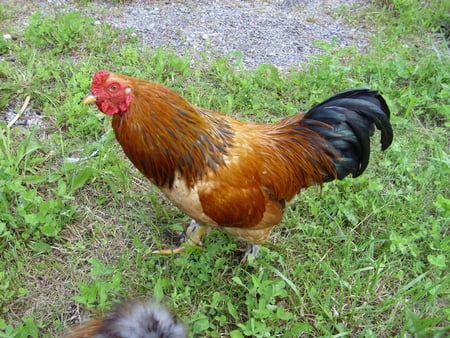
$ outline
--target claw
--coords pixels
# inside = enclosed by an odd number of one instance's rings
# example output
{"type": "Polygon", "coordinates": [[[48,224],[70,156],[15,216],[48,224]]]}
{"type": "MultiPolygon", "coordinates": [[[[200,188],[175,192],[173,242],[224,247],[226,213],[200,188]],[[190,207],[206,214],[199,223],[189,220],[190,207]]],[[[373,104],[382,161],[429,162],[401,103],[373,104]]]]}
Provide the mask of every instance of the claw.
{"type": "Polygon", "coordinates": [[[152,254],[167,255],[178,254],[182,253],[186,251],[186,248],[183,246],[173,249],[168,249],[156,250],[152,252],[152,254]]]}
{"type": "Polygon", "coordinates": [[[186,252],[186,246],[195,247],[193,248],[202,249],[202,240],[205,235],[209,232],[209,228],[204,226],[200,226],[196,221],[192,220],[188,227],[185,230],[186,235],[187,239],[186,242],[179,247],[174,249],[168,249],[156,250],[152,252],[153,254],[166,255],[170,255],[182,253],[186,252]]]}
{"type": "Polygon", "coordinates": [[[186,246],[193,247],[197,249],[202,250],[203,248],[202,246],[194,242],[189,238],[188,239],[182,246],[174,249],[168,249],[156,250],[152,252],[152,254],[167,255],[173,255],[182,253],[186,252],[186,246]]]}
{"type": "Polygon", "coordinates": [[[244,256],[241,261],[242,264],[250,264],[254,262],[258,254],[260,247],[260,245],[249,244],[248,248],[244,255],[244,256]]]}

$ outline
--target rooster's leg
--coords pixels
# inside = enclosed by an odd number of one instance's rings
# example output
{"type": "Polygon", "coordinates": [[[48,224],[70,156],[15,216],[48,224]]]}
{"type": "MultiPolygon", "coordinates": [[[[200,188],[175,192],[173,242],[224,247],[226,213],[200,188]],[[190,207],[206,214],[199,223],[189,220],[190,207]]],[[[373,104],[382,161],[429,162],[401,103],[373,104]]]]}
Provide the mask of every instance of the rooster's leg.
{"type": "Polygon", "coordinates": [[[200,225],[193,219],[185,231],[187,239],[183,246],[173,249],[166,249],[153,251],[154,254],[167,255],[177,254],[182,253],[186,251],[186,245],[198,248],[202,248],[202,241],[209,231],[209,227],[200,225]]]}
{"type": "Polygon", "coordinates": [[[188,227],[187,227],[185,231],[187,240],[186,243],[192,246],[198,247],[201,248],[202,246],[202,242],[203,240],[209,232],[210,228],[206,226],[199,225],[195,220],[192,220],[188,227]]]}
{"type": "Polygon", "coordinates": [[[250,263],[254,262],[259,251],[261,245],[249,244],[246,252],[245,253],[243,259],[242,257],[242,262],[243,264],[250,263]]]}

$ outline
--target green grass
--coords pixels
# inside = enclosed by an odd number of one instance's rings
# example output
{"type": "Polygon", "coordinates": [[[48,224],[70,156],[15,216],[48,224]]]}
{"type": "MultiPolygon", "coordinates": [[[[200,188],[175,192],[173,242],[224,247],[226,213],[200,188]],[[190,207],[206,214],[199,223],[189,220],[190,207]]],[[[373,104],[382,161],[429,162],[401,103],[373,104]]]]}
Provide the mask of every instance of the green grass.
{"type": "MultiPolygon", "coordinates": [[[[445,337],[450,331],[450,231],[450,167],[449,148],[450,110],[450,66],[448,32],[444,31],[450,8],[442,1],[418,1],[382,0],[358,14],[343,7],[341,14],[349,20],[372,27],[376,32],[366,53],[321,43],[325,53],[301,68],[282,73],[270,65],[262,65],[255,71],[247,71],[239,61],[234,65],[226,58],[200,61],[196,67],[170,50],[151,50],[140,47],[132,36],[103,25],[93,27],[93,21],[75,11],[48,17],[30,13],[28,27],[21,32],[10,18],[16,6],[12,0],[0,5],[1,30],[14,32],[16,40],[0,40],[0,118],[8,109],[18,111],[28,95],[31,110],[42,112],[43,128],[0,125],[0,337],[53,337],[88,314],[108,310],[120,299],[145,295],[161,300],[184,320],[192,336],[233,337],[359,336],[364,337],[445,337]],[[97,111],[79,104],[89,87],[92,74],[103,68],[167,84],[196,105],[212,108],[248,120],[269,122],[307,108],[336,92],[353,87],[367,86],[381,91],[391,107],[395,139],[388,151],[380,153],[376,134],[369,169],[360,177],[306,190],[288,206],[285,217],[253,266],[240,266],[239,243],[217,230],[206,239],[205,249],[174,258],[151,255],[151,250],[177,242],[167,232],[180,232],[187,218],[143,178],[123,155],[110,129],[110,120],[97,111]],[[71,157],[88,157],[76,164],[66,160],[71,157]]],[[[229,57],[239,60],[239,53],[229,57]]]]}

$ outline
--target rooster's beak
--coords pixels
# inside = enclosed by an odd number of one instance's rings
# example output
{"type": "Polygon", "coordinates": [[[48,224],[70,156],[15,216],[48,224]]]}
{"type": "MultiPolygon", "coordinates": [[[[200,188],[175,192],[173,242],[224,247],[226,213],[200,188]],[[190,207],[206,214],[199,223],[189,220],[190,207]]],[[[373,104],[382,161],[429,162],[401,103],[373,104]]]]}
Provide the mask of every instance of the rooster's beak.
{"type": "Polygon", "coordinates": [[[89,93],[83,100],[82,102],[86,105],[94,103],[97,101],[97,97],[92,94],[93,93],[89,93]]]}

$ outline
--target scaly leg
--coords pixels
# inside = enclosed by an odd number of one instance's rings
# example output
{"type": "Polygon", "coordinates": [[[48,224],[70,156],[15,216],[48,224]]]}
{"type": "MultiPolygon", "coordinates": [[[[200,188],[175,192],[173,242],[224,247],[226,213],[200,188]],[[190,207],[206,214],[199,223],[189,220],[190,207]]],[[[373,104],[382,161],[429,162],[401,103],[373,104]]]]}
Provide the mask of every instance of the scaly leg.
{"type": "Polygon", "coordinates": [[[253,263],[255,260],[258,254],[260,247],[260,245],[250,244],[249,243],[247,250],[244,255],[244,256],[241,261],[242,265],[243,264],[253,263]]]}
{"type": "Polygon", "coordinates": [[[202,241],[209,231],[210,228],[206,226],[202,226],[198,224],[195,220],[192,220],[188,227],[185,229],[187,239],[185,243],[181,246],[177,248],[173,249],[166,249],[153,251],[153,254],[168,255],[177,254],[182,253],[186,251],[186,245],[195,247],[200,248],[202,247],[202,241]]]}
{"type": "Polygon", "coordinates": [[[247,242],[248,246],[246,251],[241,261],[242,264],[254,262],[258,254],[261,245],[266,242],[269,238],[271,230],[271,227],[267,226],[269,227],[254,229],[249,228],[227,227],[223,228],[223,230],[233,237],[241,240],[247,242]]]}

